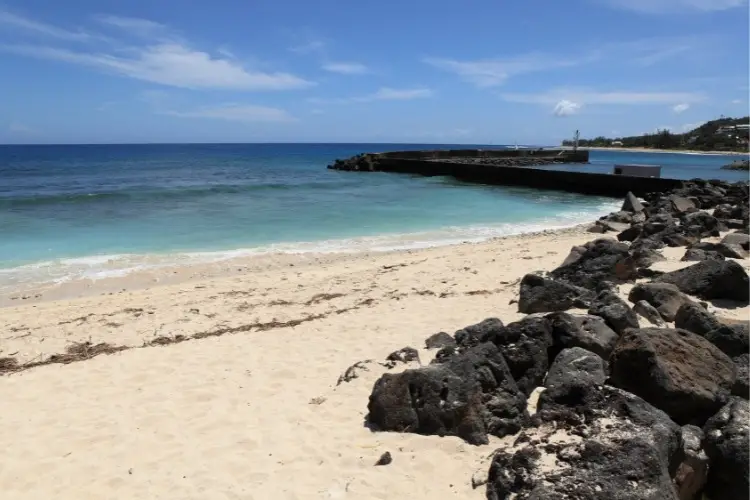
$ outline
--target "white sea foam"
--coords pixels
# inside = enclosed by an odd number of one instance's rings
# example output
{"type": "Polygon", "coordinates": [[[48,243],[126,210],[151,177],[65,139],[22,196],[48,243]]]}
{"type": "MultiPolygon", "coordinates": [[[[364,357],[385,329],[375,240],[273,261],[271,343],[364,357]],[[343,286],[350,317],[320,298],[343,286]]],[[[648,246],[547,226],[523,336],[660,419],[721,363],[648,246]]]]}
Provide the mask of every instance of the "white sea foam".
{"type": "Polygon", "coordinates": [[[275,254],[378,252],[398,250],[411,250],[469,242],[476,243],[499,237],[557,229],[561,229],[592,221],[599,216],[619,209],[620,202],[612,201],[589,210],[563,212],[552,216],[527,222],[488,224],[448,227],[437,230],[398,234],[385,234],[355,238],[273,244],[259,247],[214,251],[203,251],[157,254],[126,254],[96,255],[39,262],[6,269],[0,269],[0,291],[7,291],[30,285],[61,283],[80,279],[97,280],[120,277],[136,272],[162,269],[170,267],[218,263],[238,258],[275,254]]]}

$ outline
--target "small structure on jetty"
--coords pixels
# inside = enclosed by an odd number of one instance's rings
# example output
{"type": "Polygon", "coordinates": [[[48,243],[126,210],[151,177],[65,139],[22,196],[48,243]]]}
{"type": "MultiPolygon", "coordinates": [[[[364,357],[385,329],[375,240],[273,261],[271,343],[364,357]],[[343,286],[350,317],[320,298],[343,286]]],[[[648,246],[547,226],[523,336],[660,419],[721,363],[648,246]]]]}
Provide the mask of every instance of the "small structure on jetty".
{"type": "Polygon", "coordinates": [[[532,167],[560,164],[589,163],[589,150],[548,149],[500,150],[467,149],[463,150],[435,150],[403,151],[363,154],[344,160],[337,160],[327,168],[336,170],[364,172],[386,172],[412,174],[428,176],[449,176],[462,181],[496,185],[517,186],[620,197],[629,191],[639,196],[652,192],[668,191],[682,185],[682,180],[631,174],[624,171],[619,175],[534,168],[532,167]]]}
{"type": "Polygon", "coordinates": [[[613,171],[614,175],[619,175],[656,178],[661,177],[661,166],[657,165],[633,164],[616,164],[613,171]]]}

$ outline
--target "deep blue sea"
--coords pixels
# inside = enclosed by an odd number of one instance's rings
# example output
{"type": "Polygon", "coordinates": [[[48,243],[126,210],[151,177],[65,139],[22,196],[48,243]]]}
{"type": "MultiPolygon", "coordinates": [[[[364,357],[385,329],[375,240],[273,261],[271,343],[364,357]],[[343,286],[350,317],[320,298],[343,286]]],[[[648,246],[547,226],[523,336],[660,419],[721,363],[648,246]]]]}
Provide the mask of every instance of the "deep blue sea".
{"type": "MultiPolygon", "coordinates": [[[[0,289],[31,280],[59,281],[77,277],[97,278],[127,273],[132,270],[178,263],[208,262],[254,253],[367,250],[425,247],[571,225],[588,221],[619,206],[617,200],[558,192],[466,184],[444,178],[375,173],[361,174],[326,170],[329,162],[363,152],[448,147],[412,144],[195,144],[191,145],[126,145],[0,146],[0,289]]],[[[663,177],[747,179],[747,173],[719,170],[733,157],[696,155],[617,152],[591,152],[591,165],[562,168],[610,172],[614,163],[647,163],[663,165],[663,177]]]]}

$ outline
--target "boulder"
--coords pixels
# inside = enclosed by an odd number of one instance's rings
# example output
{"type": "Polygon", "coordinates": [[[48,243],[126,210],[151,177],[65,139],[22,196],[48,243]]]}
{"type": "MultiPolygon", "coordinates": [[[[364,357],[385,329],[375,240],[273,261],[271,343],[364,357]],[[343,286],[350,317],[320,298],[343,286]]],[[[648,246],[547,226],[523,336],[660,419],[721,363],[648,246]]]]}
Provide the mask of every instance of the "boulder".
{"type": "Polygon", "coordinates": [[[643,230],[643,224],[632,224],[631,227],[624,230],[617,235],[617,239],[622,242],[623,241],[633,241],[637,239],[642,234],[643,230]]]}
{"type": "Polygon", "coordinates": [[[674,285],[667,283],[642,283],[634,286],[627,299],[634,303],[644,300],[654,307],[665,321],[669,322],[673,322],[680,307],[684,304],[694,302],[689,297],[684,294],[674,285]]]}
{"type": "Polygon", "coordinates": [[[750,279],[741,265],[733,261],[702,261],[685,268],[665,274],[656,278],[656,282],[674,284],[680,291],[706,299],[727,299],[747,304],[750,300],[750,279]]]}
{"type": "Polygon", "coordinates": [[[610,382],[614,385],[637,395],[665,412],[677,423],[701,425],[726,402],[736,378],[736,371],[731,359],[703,337],[683,330],[650,328],[644,328],[639,330],[630,330],[621,337],[610,358],[610,382]]]}
{"type": "Polygon", "coordinates": [[[590,351],[580,347],[571,347],[561,351],[551,365],[544,382],[548,398],[557,399],[561,393],[567,394],[579,388],[584,388],[603,385],[606,379],[604,362],[600,356],[590,351]]]}
{"type": "Polygon", "coordinates": [[[601,317],[590,315],[572,315],[565,313],[554,313],[547,316],[550,326],[555,350],[559,350],[577,347],[585,349],[607,359],[611,353],[618,340],[618,334],[609,327],[601,317]]]}
{"type": "Polygon", "coordinates": [[[720,231],[727,228],[715,217],[705,212],[697,212],[686,214],[681,218],[681,226],[685,228],[688,233],[692,233],[700,235],[702,237],[717,237],[720,235],[720,231]]]}
{"type": "Polygon", "coordinates": [[[635,305],[633,309],[638,314],[643,317],[647,320],[653,325],[658,326],[664,326],[665,324],[659,312],[651,304],[644,300],[639,300],[635,305]]]}
{"type": "Polygon", "coordinates": [[[518,308],[519,312],[527,314],[542,312],[564,311],[575,307],[580,308],[588,308],[594,296],[593,292],[583,288],[559,281],[542,277],[534,274],[528,274],[521,280],[518,308]]]}
{"type": "Polygon", "coordinates": [[[665,261],[666,259],[662,254],[650,248],[641,247],[631,248],[630,255],[634,259],[637,266],[640,267],[649,267],[655,263],[665,261]]]}
{"type": "Polygon", "coordinates": [[[737,377],[734,385],[732,389],[732,395],[746,399],[750,399],[750,355],[746,354],[735,357],[732,361],[734,362],[737,373],[737,377]]]}
{"type": "Polygon", "coordinates": [[[728,356],[733,358],[750,352],[750,335],[747,323],[736,323],[738,324],[726,325],[719,324],[716,328],[706,333],[704,337],[728,356]]]}
{"type": "MultiPolygon", "coordinates": [[[[747,258],[750,250],[750,235],[739,233],[732,233],[727,235],[721,240],[721,244],[725,245],[728,249],[738,256],[733,258],[747,258]]],[[[730,256],[725,254],[726,256],[730,256]]]]}
{"type": "Polygon", "coordinates": [[[504,330],[504,326],[501,320],[497,318],[488,318],[479,323],[465,327],[455,332],[454,337],[456,344],[461,347],[466,348],[475,346],[487,341],[493,335],[497,332],[504,330]]]}
{"type": "Polygon", "coordinates": [[[617,294],[611,291],[606,290],[599,293],[592,303],[587,313],[603,318],[607,325],[618,334],[622,334],[627,328],[639,328],[639,322],[636,314],[625,301],[620,298],[617,294]]]}
{"type": "Polygon", "coordinates": [[[709,464],[708,457],[702,448],[702,443],[704,435],[702,429],[696,426],[690,425],[685,425],[681,430],[683,459],[678,468],[674,478],[678,494],[680,500],[700,500],[700,495],[706,483],[707,479],[709,464]]]}
{"type": "Polygon", "coordinates": [[[716,260],[722,261],[726,259],[722,254],[716,251],[712,250],[706,250],[693,247],[686,250],[686,252],[680,261],[693,261],[716,260]]]}
{"type": "Polygon", "coordinates": [[[622,210],[617,212],[613,212],[607,215],[600,218],[599,220],[620,223],[625,223],[629,225],[632,221],[633,217],[633,213],[626,211],[622,210]]]}
{"type": "Polygon", "coordinates": [[[710,460],[710,466],[705,493],[712,500],[747,500],[750,487],[750,461],[748,443],[750,436],[750,410],[748,406],[748,401],[738,398],[734,398],[710,418],[703,429],[705,435],[704,448],[710,460]]]}
{"type": "Polygon", "coordinates": [[[525,446],[517,450],[499,449],[493,457],[487,484],[487,498],[491,500],[504,499],[557,499],[598,500],[606,498],[621,500],[678,500],[669,475],[676,470],[681,458],[681,443],[680,428],[664,414],[639,398],[612,387],[592,385],[580,392],[581,385],[571,384],[572,391],[557,401],[544,396],[550,391],[544,391],[540,399],[542,422],[551,422],[561,437],[553,441],[542,436],[542,444],[525,446]],[[571,424],[577,419],[580,424],[571,424]]]}
{"type": "Polygon", "coordinates": [[[564,266],[572,263],[576,261],[586,252],[586,248],[582,246],[573,246],[569,254],[566,258],[561,265],[564,266]]]}
{"type": "Polygon", "coordinates": [[[455,347],[456,343],[455,339],[449,334],[445,332],[439,332],[428,337],[425,341],[425,347],[428,349],[439,349],[445,347],[455,347]]]}
{"type": "Polygon", "coordinates": [[[368,423],[373,430],[403,432],[442,436],[451,435],[460,437],[471,444],[488,444],[488,433],[500,437],[518,432],[527,416],[526,409],[526,398],[518,389],[498,348],[493,343],[484,343],[452,356],[443,363],[431,365],[394,374],[385,373],[374,385],[368,404],[368,423]]]}
{"type": "Polygon", "coordinates": [[[400,363],[405,364],[414,361],[420,363],[419,355],[417,350],[411,347],[405,347],[401,349],[393,352],[387,356],[384,365],[389,368],[393,368],[400,363]]]}
{"type": "Polygon", "coordinates": [[[641,212],[644,208],[640,201],[632,192],[628,192],[625,197],[621,210],[628,212],[641,212]]]}
{"type": "Polygon", "coordinates": [[[603,281],[622,281],[632,279],[635,274],[635,264],[629,264],[629,245],[608,239],[598,239],[584,245],[586,251],[574,262],[559,267],[550,273],[550,277],[578,286],[593,290],[598,288],[603,281]]]}
{"type": "Polygon", "coordinates": [[[696,208],[696,204],[691,200],[687,198],[675,195],[670,195],[668,198],[671,203],[672,211],[674,212],[681,213],[688,212],[696,208]]]}
{"type": "Polygon", "coordinates": [[[541,386],[550,363],[549,351],[553,344],[553,339],[548,321],[543,317],[528,316],[519,321],[511,323],[501,332],[487,338],[498,346],[519,389],[527,396],[537,387],[541,386]]]}
{"type": "Polygon", "coordinates": [[[677,312],[675,319],[675,328],[682,329],[704,336],[709,332],[722,326],[718,319],[699,304],[691,302],[682,305],[677,312]]]}
{"type": "MultiPolygon", "coordinates": [[[[717,253],[726,258],[742,259],[747,257],[748,252],[744,250],[741,246],[735,245],[729,245],[722,242],[720,243],[700,242],[691,246],[691,249],[697,250],[701,250],[705,252],[717,253]]],[[[715,260],[726,260],[724,259],[712,259],[715,260]]]]}

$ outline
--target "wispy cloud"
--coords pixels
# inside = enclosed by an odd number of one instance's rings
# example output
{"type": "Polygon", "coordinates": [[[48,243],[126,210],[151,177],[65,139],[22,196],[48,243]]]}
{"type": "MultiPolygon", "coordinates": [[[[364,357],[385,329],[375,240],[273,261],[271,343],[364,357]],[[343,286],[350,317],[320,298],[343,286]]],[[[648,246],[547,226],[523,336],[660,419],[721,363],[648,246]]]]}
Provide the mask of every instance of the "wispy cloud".
{"type": "Polygon", "coordinates": [[[45,23],[34,20],[6,11],[0,10],[0,24],[14,29],[37,35],[71,41],[90,41],[94,36],[86,32],[78,30],[69,30],[61,28],[45,23]]]}
{"type": "Polygon", "coordinates": [[[505,100],[511,102],[550,105],[555,105],[561,101],[566,100],[584,105],[595,104],[611,105],[662,104],[670,104],[674,105],[682,103],[687,104],[699,102],[706,98],[703,94],[695,92],[651,92],[629,91],[609,91],[605,92],[591,90],[558,89],[540,93],[505,93],[500,96],[505,100]]]}
{"type": "Polygon", "coordinates": [[[34,134],[36,131],[31,127],[19,122],[11,122],[8,127],[8,130],[10,133],[22,135],[34,134]]]}
{"type": "Polygon", "coordinates": [[[284,90],[308,87],[314,83],[288,73],[268,73],[246,69],[238,63],[224,58],[215,57],[210,54],[181,45],[172,43],[130,49],[130,56],[101,53],[86,53],[51,47],[27,45],[0,45],[0,50],[37,58],[54,60],[96,68],[140,80],[176,87],[195,89],[256,90],[284,90]]]}
{"type": "Polygon", "coordinates": [[[314,53],[319,53],[325,50],[326,42],[322,40],[318,39],[313,39],[306,42],[289,48],[290,51],[302,55],[314,53]]]}
{"type": "Polygon", "coordinates": [[[369,69],[366,65],[359,63],[333,62],[324,64],[322,67],[325,71],[347,75],[360,75],[369,73],[369,69]]]}
{"type": "Polygon", "coordinates": [[[563,99],[557,103],[553,109],[553,114],[560,117],[567,116],[577,113],[581,106],[581,105],[575,102],[565,99],[563,99]]]}
{"type": "Polygon", "coordinates": [[[604,3],[613,7],[649,14],[674,14],[694,12],[706,12],[727,10],[747,5],[747,0],[604,0],[604,3]]]}
{"type": "Polygon", "coordinates": [[[628,64],[640,66],[650,66],[678,56],[688,56],[695,53],[696,47],[703,48],[715,38],[703,34],[688,37],[669,37],[651,38],[617,42],[609,42],[571,54],[541,53],[537,52],[508,57],[472,60],[460,60],[449,58],[424,58],[423,62],[441,70],[454,74],[477,87],[484,88],[500,86],[513,77],[520,75],[576,67],[598,63],[605,64],[615,61],[619,64],[628,64]]]}
{"type": "Polygon", "coordinates": [[[568,59],[535,53],[512,58],[466,61],[438,58],[425,58],[424,62],[439,69],[456,74],[463,79],[479,87],[491,87],[501,85],[509,78],[516,75],[541,71],[557,68],[575,66],[583,63],[588,58],[580,59],[568,59]]]}
{"type": "Polygon", "coordinates": [[[681,103],[672,107],[673,112],[677,113],[678,114],[682,113],[690,108],[690,104],[688,103],[681,103]]]}
{"type": "MultiPolygon", "coordinates": [[[[104,51],[74,50],[57,46],[20,44],[0,44],[0,51],[31,57],[59,61],[89,67],[119,75],[168,86],[195,89],[216,89],[252,91],[297,89],[312,86],[313,82],[289,73],[261,71],[246,67],[239,61],[224,54],[212,54],[192,47],[190,43],[173,34],[167,26],[147,19],[103,15],[96,18],[100,24],[111,26],[143,40],[135,44],[109,39],[110,43],[104,51]]],[[[2,11],[0,11],[0,24],[9,24],[29,31],[67,40],[85,40],[92,36],[85,33],[72,32],[2,11]]]]}
{"type": "Polygon", "coordinates": [[[287,123],[297,121],[296,118],[283,109],[261,106],[237,104],[232,103],[214,107],[206,107],[195,110],[187,111],[163,111],[159,113],[177,117],[188,118],[202,118],[251,123],[287,123]]]}
{"type": "Polygon", "coordinates": [[[125,17],[110,15],[98,15],[95,19],[102,24],[120,29],[130,35],[142,37],[149,37],[163,35],[169,32],[168,26],[157,22],[141,18],[125,17]]]}
{"type": "Polygon", "coordinates": [[[376,101],[401,101],[419,99],[432,97],[434,93],[430,88],[399,89],[384,87],[373,93],[361,96],[338,98],[312,98],[307,101],[316,104],[337,104],[362,103],[376,101]]]}

